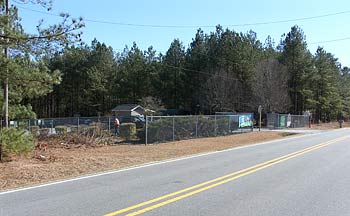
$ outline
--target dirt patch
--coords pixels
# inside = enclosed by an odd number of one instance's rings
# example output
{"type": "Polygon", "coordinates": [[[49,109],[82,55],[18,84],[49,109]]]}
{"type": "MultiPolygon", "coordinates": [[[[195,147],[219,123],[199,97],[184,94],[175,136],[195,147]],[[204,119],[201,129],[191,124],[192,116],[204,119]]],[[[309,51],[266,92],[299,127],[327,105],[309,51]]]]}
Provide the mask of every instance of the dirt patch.
{"type": "Polygon", "coordinates": [[[253,132],[243,134],[221,137],[208,138],[188,140],[152,145],[122,145],[95,147],[86,147],[67,149],[48,145],[47,149],[35,152],[36,158],[31,155],[26,157],[22,156],[13,158],[13,161],[0,164],[0,190],[3,190],[31,185],[75,177],[81,175],[99,172],[142,164],[150,162],[205,152],[215,151],[260,142],[277,139],[290,135],[290,134],[275,132],[253,132]],[[40,160],[39,155],[43,156],[45,160],[40,160]]]}

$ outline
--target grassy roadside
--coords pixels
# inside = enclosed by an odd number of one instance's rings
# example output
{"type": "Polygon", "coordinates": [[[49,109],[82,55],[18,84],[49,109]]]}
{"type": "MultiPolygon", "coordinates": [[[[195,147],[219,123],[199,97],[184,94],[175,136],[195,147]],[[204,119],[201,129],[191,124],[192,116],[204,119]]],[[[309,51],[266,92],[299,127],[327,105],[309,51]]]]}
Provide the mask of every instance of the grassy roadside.
{"type": "MultiPolygon", "coordinates": [[[[314,124],[312,125],[312,129],[321,130],[338,129],[340,128],[339,122],[328,122],[330,123],[326,123],[314,124]]],[[[343,128],[347,128],[350,127],[350,123],[349,121],[342,123],[343,128]]]]}
{"type": "Polygon", "coordinates": [[[36,154],[42,153],[49,159],[44,161],[36,159],[29,155],[15,158],[10,162],[0,164],[0,191],[10,189],[65,179],[93,173],[139,165],[146,163],[201,153],[221,150],[239,146],[246,145],[272,140],[280,139],[291,135],[290,133],[282,132],[263,131],[265,132],[255,132],[229,136],[206,138],[173,142],[162,144],[143,146],[145,145],[122,145],[69,149],[49,147],[45,152],[36,152],[36,154]]]}

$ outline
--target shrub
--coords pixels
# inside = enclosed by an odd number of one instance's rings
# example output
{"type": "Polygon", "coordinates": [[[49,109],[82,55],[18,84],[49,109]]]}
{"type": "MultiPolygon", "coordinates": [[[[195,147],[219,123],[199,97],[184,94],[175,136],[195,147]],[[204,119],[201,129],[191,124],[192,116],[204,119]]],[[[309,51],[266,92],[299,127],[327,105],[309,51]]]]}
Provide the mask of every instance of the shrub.
{"type": "Polygon", "coordinates": [[[78,126],[71,126],[71,133],[87,133],[89,126],[85,124],[81,124],[78,126]]]}
{"type": "Polygon", "coordinates": [[[39,129],[39,134],[42,135],[48,135],[50,131],[50,129],[48,128],[41,128],[43,129],[39,129]]]}
{"type": "Polygon", "coordinates": [[[85,128],[84,127],[83,133],[90,136],[100,136],[101,134],[101,128],[100,128],[96,126],[89,126],[85,128]]]}
{"type": "Polygon", "coordinates": [[[68,128],[65,126],[56,126],[55,129],[57,134],[60,135],[66,135],[68,131],[68,128]]]}
{"type": "Polygon", "coordinates": [[[34,139],[32,135],[31,134],[27,134],[24,130],[20,130],[13,128],[3,128],[1,132],[1,138],[3,149],[3,155],[5,159],[11,154],[17,154],[17,155],[30,152],[34,149],[34,139]]]}
{"type": "Polygon", "coordinates": [[[136,124],[134,123],[124,123],[120,125],[119,128],[120,137],[121,137],[127,140],[130,140],[136,137],[136,124]]]}
{"type": "Polygon", "coordinates": [[[175,140],[180,140],[193,138],[200,137],[210,137],[215,136],[226,135],[230,133],[230,131],[237,130],[233,120],[226,116],[185,116],[183,117],[176,117],[162,118],[151,121],[148,122],[148,129],[147,133],[148,143],[163,142],[175,140]]]}
{"type": "Polygon", "coordinates": [[[142,128],[138,129],[137,130],[137,137],[141,143],[145,143],[145,137],[146,139],[145,134],[146,136],[145,131],[145,127],[142,128]]]}
{"type": "Polygon", "coordinates": [[[100,122],[93,122],[91,123],[87,126],[83,128],[81,127],[80,126],[79,131],[83,132],[84,134],[89,135],[99,136],[103,135],[103,124],[100,122]]]}
{"type": "Polygon", "coordinates": [[[155,121],[150,121],[148,124],[148,132],[147,130],[148,143],[153,143],[157,141],[161,142],[165,141],[169,141],[173,139],[173,119],[171,118],[162,118],[164,119],[153,120],[155,121]]]}
{"type": "Polygon", "coordinates": [[[30,129],[31,134],[35,136],[39,135],[39,128],[40,130],[39,126],[31,126],[30,129]]]}
{"type": "Polygon", "coordinates": [[[22,130],[28,130],[28,124],[29,126],[28,121],[19,121],[18,124],[18,128],[22,130]]]}
{"type": "Polygon", "coordinates": [[[107,130],[101,130],[101,136],[112,136],[113,133],[111,132],[113,131],[107,130]]]}
{"type": "Polygon", "coordinates": [[[78,126],[70,126],[70,132],[73,133],[77,133],[78,131],[78,126]]]}

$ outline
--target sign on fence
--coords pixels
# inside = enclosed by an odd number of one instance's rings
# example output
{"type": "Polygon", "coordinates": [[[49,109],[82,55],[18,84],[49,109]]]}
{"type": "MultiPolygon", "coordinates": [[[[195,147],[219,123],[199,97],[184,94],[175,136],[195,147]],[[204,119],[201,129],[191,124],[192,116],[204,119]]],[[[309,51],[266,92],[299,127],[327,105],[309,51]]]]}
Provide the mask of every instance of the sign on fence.
{"type": "Polygon", "coordinates": [[[239,128],[250,127],[254,126],[253,125],[253,119],[252,114],[243,114],[245,115],[240,115],[239,118],[239,128]]]}
{"type": "Polygon", "coordinates": [[[285,127],[286,125],[286,116],[280,116],[280,127],[285,127]]]}

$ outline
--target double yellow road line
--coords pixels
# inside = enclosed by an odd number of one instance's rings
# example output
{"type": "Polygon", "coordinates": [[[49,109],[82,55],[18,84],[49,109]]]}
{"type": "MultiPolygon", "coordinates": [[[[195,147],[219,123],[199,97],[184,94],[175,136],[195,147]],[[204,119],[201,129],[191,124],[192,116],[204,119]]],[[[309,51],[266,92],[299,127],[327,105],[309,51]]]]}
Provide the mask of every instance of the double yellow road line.
{"type": "Polygon", "coordinates": [[[104,215],[109,216],[121,215],[119,214],[130,212],[127,216],[135,216],[155,209],[160,207],[177,201],[194,195],[227,183],[235,180],[242,177],[285,161],[304,154],[329,145],[346,139],[349,136],[345,136],[316,145],[270,160],[226,175],[192,186],[178,191],[161,196],[157,198],[146,201],[114,212],[104,215]]]}

